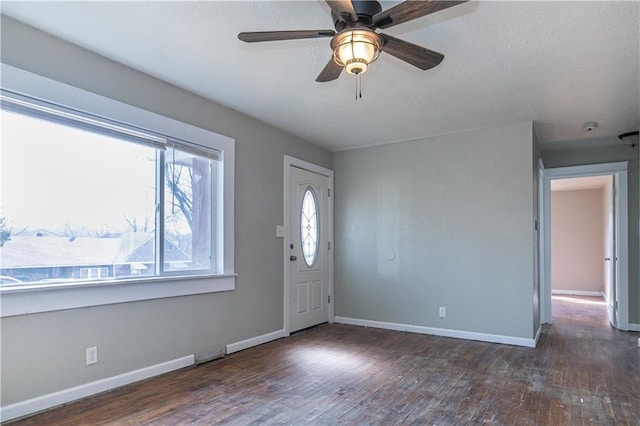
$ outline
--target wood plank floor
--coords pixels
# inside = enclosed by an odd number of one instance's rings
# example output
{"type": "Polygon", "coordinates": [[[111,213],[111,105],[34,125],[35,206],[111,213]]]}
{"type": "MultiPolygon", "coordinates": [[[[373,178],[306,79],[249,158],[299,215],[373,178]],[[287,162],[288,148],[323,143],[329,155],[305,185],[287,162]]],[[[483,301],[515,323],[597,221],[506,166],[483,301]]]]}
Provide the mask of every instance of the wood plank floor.
{"type": "Polygon", "coordinates": [[[640,351],[637,346],[637,333],[615,331],[607,324],[605,307],[600,298],[554,296],[554,325],[545,327],[538,348],[534,349],[342,325],[326,325],[294,336],[230,355],[223,359],[170,373],[77,402],[12,423],[16,425],[133,425],[224,424],[238,425],[257,424],[414,424],[447,425],[483,424],[514,425],[640,425],[640,351]]]}

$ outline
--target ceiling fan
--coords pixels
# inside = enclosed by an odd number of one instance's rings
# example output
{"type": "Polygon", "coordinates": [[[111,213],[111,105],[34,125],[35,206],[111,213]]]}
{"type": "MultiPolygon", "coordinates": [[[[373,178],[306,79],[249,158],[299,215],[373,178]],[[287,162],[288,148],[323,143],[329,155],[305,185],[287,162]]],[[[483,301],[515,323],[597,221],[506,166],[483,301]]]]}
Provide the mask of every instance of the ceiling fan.
{"type": "Polygon", "coordinates": [[[350,74],[358,75],[365,72],[369,64],[376,60],[380,52],[385,52],[423,70],[428,70],[440,64],[444,57],[442,54],[382,33],[377,33],[376,29],[385,29],[465,2],[468,0],[454,1],[426,0],[407,0],[384,11],[378,1],[348,0],[325,0],[330,8],[335,30],[308,30],[286,31],[240,32],[237,37],[244,42],[257,42],[314,38],[331,37],[331,47],[334,53],[332,57],[316,79],[317,82],[325,82],[337,79],[344,68],[350,74]]]}

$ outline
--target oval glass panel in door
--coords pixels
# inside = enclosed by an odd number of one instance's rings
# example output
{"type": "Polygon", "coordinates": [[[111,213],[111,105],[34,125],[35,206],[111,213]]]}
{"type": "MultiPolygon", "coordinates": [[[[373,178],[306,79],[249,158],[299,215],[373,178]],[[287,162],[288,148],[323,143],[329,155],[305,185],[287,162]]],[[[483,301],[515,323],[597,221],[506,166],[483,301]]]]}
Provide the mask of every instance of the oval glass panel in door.
{"type": "Polygon", "coordinates": [[[317,258],[319,241],[319,231],[318,208],[316,195],[312,188],[308,187],[305,191],[301,206],[300,220],[301,230],[300,234],[301,238],[301,246],[305,263],[308,267],[312,267],[315,263],[317,258]]]}

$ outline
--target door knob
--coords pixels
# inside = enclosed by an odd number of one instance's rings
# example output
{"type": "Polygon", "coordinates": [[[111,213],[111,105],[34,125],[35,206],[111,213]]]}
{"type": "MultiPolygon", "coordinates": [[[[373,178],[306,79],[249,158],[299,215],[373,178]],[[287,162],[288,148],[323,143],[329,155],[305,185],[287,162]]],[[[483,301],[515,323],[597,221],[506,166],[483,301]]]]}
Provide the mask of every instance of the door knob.
{"type": "Polygon", "coordinates": [[[297,256],[293,255],[290,256],[290,261],[295,261],[297,260],[297,256]]]}

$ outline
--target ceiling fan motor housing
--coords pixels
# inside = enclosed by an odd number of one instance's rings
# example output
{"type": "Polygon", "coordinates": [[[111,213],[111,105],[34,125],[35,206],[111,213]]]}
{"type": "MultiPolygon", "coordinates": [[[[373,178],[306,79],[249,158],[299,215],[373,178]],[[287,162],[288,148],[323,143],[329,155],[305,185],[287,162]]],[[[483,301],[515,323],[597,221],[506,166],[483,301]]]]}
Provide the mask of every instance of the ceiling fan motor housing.
{"type": "MultiPolygon", "coordinates": [[[[374,29],[373,18],[374,16],[382,11],[382,7],[378,1],[371,1],[353,0],[352,2],[353,8],[357,16],[357,23],[361,26],[364,26],[368,28],[374,29]]],[[[339,16],[332,11],[331,14],[337,32],[343,31],[345,28],[353,26],[356,22],[351,22],[349,15],[343,16],[339,16]]]]}

